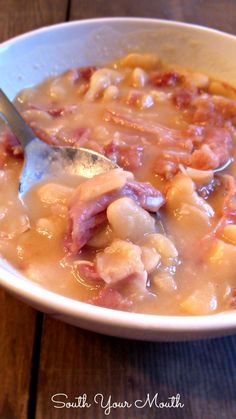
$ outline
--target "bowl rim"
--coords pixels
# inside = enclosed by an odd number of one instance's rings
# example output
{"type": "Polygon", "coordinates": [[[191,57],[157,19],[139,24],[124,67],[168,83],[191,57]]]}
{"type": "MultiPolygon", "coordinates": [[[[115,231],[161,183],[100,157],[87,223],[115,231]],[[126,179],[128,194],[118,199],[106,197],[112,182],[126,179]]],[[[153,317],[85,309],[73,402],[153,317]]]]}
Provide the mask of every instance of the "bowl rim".
{"type": "Polygon", "coordinates": [[[185,28],[198,30],[204,32],[208,32],[217,35],[226,37],[235,41],[236,39],[236,35],[231,34],[221,30],[198,24],[182,22],[177,20],[172,20],[153,18],[131,17],[125,17],[119,16],[117,17],[106,17],[86,19],[76,20],[58,23],[50,25],[46,25],[41,27],[18,35],[4,41],[0,43],[0,48],[9,46],[17,41],[20,41],[24,39],[47,31],[51,31],[65,27],[71,27],[79,25],[86,25],[90,23],[108,23],[126,21],[124,22],[156,23],[162,25],[167,25],[179,28],[183,27],[185,28]]]}
{"type": "MultiPolygon", "coordinates": [[[[148,330],[154,333],[163,332],[175,332],[175,334],[180,334],[184,332],[209,332],[231,330],[236,329],[236,310],[230,310],[226,312],[220,312],[215,314],[198,316],[178,316],[136,313],[117,310],[97,306],[67,297],[42,287],[28,278],[23,276],[20,272],[15,274],[10,269],[0,266],[0,285],[5,289],[9,291],[23,300],[41,307],[50,314],[59,316],[65,315],[71,318],[82,319],[90,323],[107,325],[116,328],[140,331],[148,330]]],[[[173,20],[133,17],[106,17],[71,21],[59,23],[42,27],[19,35],[0,43],[0,54],[2,49],[8,47],[20,41],[48,32],[63,28],[91,24],[89,23],[101,24],[119,22],[154,23],[166,26],[191,29],[230,39],[236,42],[236,36],[219,30],[195,24],[185,23],[173,20]]]]}
{"type": "Polygon", "coordinates": [[[160,331],[181,332],[185,332],[189,331],[194,332],[201,331],[224,330],[228,328],[233,329],[236,325],[236,311],[233,317],[231,311],[218,313],[210,315],[196,316],[176,316],[152,314],[146,314],[123,311],[97,306],[67,297],[47,289],[20,274],[18,275],[13,274],[8,268],[4,268],[0,266],[0,285],[15,295],[36,305],[43,307],[46,313],[59,316],[62,315],[79,318],[82,316],[84,320],[100,323],[120,328],[140,330],[147,329],[154,332],[160,331]],[[16,282],[16,278],[21,280],[16,282]],[[24,283],[24,288],[21,287],[24,283]]]}

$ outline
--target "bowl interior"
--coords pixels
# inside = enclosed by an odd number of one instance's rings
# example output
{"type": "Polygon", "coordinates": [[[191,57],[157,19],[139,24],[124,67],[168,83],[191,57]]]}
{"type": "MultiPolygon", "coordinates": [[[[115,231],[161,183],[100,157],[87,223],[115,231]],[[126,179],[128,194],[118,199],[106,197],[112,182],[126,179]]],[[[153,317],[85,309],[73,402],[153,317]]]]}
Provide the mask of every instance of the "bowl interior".
{"type": "MultiPolygon", "coordinates": [[[[201,27],[172,22],[144,19],[114,18],[83,21],[57,25],[32,32],[15,38],[0,45],[0,63],[1,87],[11,99],[23,88],[40,82],[46,77],[57,74],[71,67],[103,63],[114,59],[130,51],[153,52],[158,53],[162,59],[170,63],[181,65],[187,68],[205,72],[217,78],[225,80],[236,86],[235,56],[236,52],[236,38],[227,34],[201,27]]],[[[3,260],[0,260],[0,283],[20,297],[30,302],[36,307],[52,313],[57,310],[57,317],[91,329],[121,336],[126,336],[129,329],[128,336],[145,339],[173,339],[178,339],[190,337],[208,336],[217,332],[222,334],[224,330],[230,330],[236,328],[236,314],[224,313],[211,316],[189,317],[183,318],[177,317],[140,315],[129,313],[121,313],[117,316],[115,311],[91,306],[62,297],[42,289],[18,273],[3,260]],[[118,317],[120,322],[115,322],[118,317]],[[79,320],[83,316],[84,321],[79,320]]]]}
{"type": "Polygon", "coordinates": [[[114,18],[83,21],[57,25],[30,33],[16,38],[3,44],[0,48],[0,64],[1,86],[11,98],[23,87],[38,83],[46,77],[60,72],[74,66],[88,65],[96,63],[103,63],[116,58],[130,51],[155,52],[168,62],[208,73],[215,77],[229,81],[236,85],[235,58],[236,48],[236,41],[233,36],[209,29],[191,25],[185,25],[181,23],[144,19],[114,18]]]}

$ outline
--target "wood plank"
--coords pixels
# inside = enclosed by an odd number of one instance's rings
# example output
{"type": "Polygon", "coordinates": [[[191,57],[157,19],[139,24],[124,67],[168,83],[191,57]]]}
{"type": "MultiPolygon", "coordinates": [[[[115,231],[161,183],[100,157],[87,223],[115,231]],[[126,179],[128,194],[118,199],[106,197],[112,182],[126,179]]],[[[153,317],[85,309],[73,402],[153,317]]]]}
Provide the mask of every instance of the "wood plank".
{"type": "Polygon", "coordinates": [[[1,390],[0,395],[0,418],[7,419],[18,419],[26,417],[28,401],[28,392],[30,380],[32,352],[35,330],[35,311],[26,305],[20,302],[2,290],[0,290],[0,305],[1,309],[0,320],[0,386],[1,390]]]}
{"type": "Polygon", "coordinates": [[[71,5],[70,19],[81,19],[97,17],[122,16],[135,16],[157,18],[177,20],[208,26],[228,32],[235,33],[236,29],[236,4],[235,0],[222,0],[218,1],[212,0],[153,0],[146,1],[142,0],[137,0],[133,1],[129,0],[110,1],[98,0],[72,0],[71,5]]]}
{"type": "Polygon", "coordinates": [[[50,2],[50,6],[47,0],[33,0],[35,1],[27,0],[0,0],[0,43],[4,40],[25,32],[44,26],[65,21],[66,17],[68,0],[54,0],[50,2]]]}
{"type": "Polygon", "coordinates": [[[236,336],[227,338],[184,343],[159,343],[139,342],[108,337],[80,330],[45,316],[44,329],[42,345],[36,418],[71,419],[83,417],[83,419],[104,418],[103,409],[93,402],[93,398],[96,393],[102,393],[106,399],[111,395],[113,401],[128,401],[132,403],[138,399],[145,400],[147,392],[152,397],[159,392],[158,402],[179,393],[185,406],[181,409],[158,409],[146,407],[139,410],[133,406],[129,409],[118,409],[111,412],[109,418],[129,419],[138,418],[196,418],[205,417],[212,419],[219,417],[223,419],[234,417],[236,409],[235,389],[236,383],[236,336]],[[87,401],[92,404],[90,408],[54,408],[60,405],[52,402],[51,397],[58,393],[68,394],[68,399],[56,397],[57,400],[75,402],[75,397],[80,395],[87,394],[87,401]],[[216,412],[221,412],[218,417],[216,412]]]}

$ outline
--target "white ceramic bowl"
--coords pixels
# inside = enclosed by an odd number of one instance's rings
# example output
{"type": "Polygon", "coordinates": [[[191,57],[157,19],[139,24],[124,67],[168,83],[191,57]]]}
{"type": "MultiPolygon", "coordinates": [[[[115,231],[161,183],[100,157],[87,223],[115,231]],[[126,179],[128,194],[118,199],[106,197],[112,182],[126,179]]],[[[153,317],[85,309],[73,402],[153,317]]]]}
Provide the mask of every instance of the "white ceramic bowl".
{"type": "MultiPolygon", "coordinates": [[[[184,24],[176,22],[135,18],[109,18],[66,23],[44,28],[19,36],[0,45],[0,85],[12,100],[17,92],[26,86],[38,83],[47,76],[58,73],[70,67],[98,63],[114,59],[132,50],[158,53],[166,61],[208,73],[218,78],[226,80],[236,86],[236,37],[220,32],[198,26],[184,24]]],[[[146,340],[186,340],[224,335],[233,333],[236,329],[236,310],[209,316],[185,317],[136,314],[101,308],[70,299],[49,291],[39,286],[19,273],[3,260],[0,260],[0,285],[22,300],[39,309],[57,318],[80,327],[110,335],[146,340]]]]}

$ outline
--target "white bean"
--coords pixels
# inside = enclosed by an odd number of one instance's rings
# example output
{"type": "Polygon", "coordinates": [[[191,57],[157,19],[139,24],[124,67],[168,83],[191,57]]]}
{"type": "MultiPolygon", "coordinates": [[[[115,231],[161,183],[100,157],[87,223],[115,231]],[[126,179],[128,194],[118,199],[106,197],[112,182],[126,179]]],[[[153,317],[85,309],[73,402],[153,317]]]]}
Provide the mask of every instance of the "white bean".
{"type": "Polygon", "coordinates": [[[179,305],[190,315],[205,315],[210,314],[216,310],[218,304],[215,287],[211,282],[203,284],[202,288],[195,291],[179,305]]]}
{"type": "Polygon", "coordinates": [[[103,93],[106,88],[112,85],[116,85],[121,82],[123,78],[122,74],[115,70],[106,68],[102,68],[94,72],[91,78],[90,82],[90,86],[85,96],[89,101],[93,101],[103,93]]]}
{"type": "Polygon", "coordinates": [[[208,217],[214,217],[214,210],[204,199],[199,196],[195,190],[195,186],[193,182],[190,177],[182,173],[174,177],[170,186],[167,192],[167,208],[173,210],[180,207],[184,203],[192,205],[198,208],[206,213],[208,217]]]}
{"type": "Polygon", "coordinates": [[[37,194],[40,200],[45,204],[50,205],[58,203],[66,203],[70,197],[74,189],[63,185],[60,185],[56,183],[47,183],[45,184],[44,184],[38,189],[37,194]]]}
{"type": "Polygon", "coordinates": [[[212,170],[201,170],[188,167],[187,167],[184,169],[186,173],[192,180],[200,185],[205,185],[210,183],[213,179],[214,175],[212,170]]]}
{"type": "Polygon", "coordinates": [[[151,280],[151,287],[155,289],[153,290],[156,292],[162,291],[167,292],[172,292],[177,290],[177,285],[175,280],[173,276],[168,272],[162,271],[161,273],[160,271],[156,274],[155,274],[151,280]]]}
{"type": "Polygon", "coordinates": [[[131,78],[132,86],[137,88],[144,87],[147,81],[148,77],[147,73],[142,69],[138,67],[136,67],[133,71],[131,75],[131,78]]]}
{"type": "Polygon", "coordinates": [[[221,234],[223,240],[234,245],[236,245],[236,225],[234,224],[229,224],[224,227],[221,234]]]}
{"type": "Polygon", "coordinates": [[[235,277],[236,263],[236,246],[230,243],[226,243],[222,240],[218,239],[215,239],[211,247],[207,256],[207,260],[215,275],[220,278],[225,278],[232,279],[235,277]]]}
{"type": "Polygon", "coordinates": [[[162,258],[173,258],[173,259],[178,257],[178,252],[175,246],[171,240],[167,237],[161,234],[155,233],[157,234],[150,234],[145,237],[143,242],[145,246],[148,246],[153,248],[160,254],[162,258]]]}
{"type": "Polygon", "coordinates": [[[52,220],[51,220],[48,218],[41,218],[37,220],[36,225],[36,230],[39,234],[47,237],[50,238],[55,234],[55,225],[52,220]]]}
{"type": "Polygon", "coordinates": [[[206,88],[209,84],[209,78],[206,74],[195,72],[191,73],[189,73],[185,75],[185,81],[189,84],[199,88],[206,88]]]}
{"type": "Polygon", "coordinates": [[[210,82],[208,90],[210,94],[214,95],[221,96],[232,99],[236,99],[236,94],[235,89],[223,83],[216,81],[214,81],[214,80],[210,82]]]}
{"type": "Polygon", "coordinates": [[[121,240],[115,240],[113,243],[102,252],[101,252],[96,255],[96,263],[97,271],[100,277],[108,284],[115,283],[132,275],[139,277],[143,280],[146,280],[147,276],[141,257],[141,248],[129,242],[121,240]]]}
{"type": "Polygon", "coordinates": [[[110,204],[107,210],[107,214],[108,220],[115,235],[116,236],[121,239],[128,239],[135,243],[139,242],[145,234],[153,233],[156,231],[155,226],[155,219],[146,211],[138,205],[131,199],[126,197],[124,197],[117,200],[110,204]]]}
{"type": "Polygon", "coordinates": [[[119,95],[119,91],[118,87],[114,85],[110,85],[110,86],[106,88],[104,92],[103,99],[105,101],[109,101],[117,99],[119,95]]]}
{"type": "Polygon", "coordinates": [[[107,225],[107,226],[97,233],[89,240],[88,245],[95,248],[100,249],[104,248],[110,244],[113,238],[113,233],[109,225],[107,225]]]}
{"type": "Polygon", "coordinates": [[[155,69],[159,66],[160,62],[160,58],[155,54],[145,53],[144,54],[140,53],[131,53],[121,59],[120,63],[122,67],[132,67],[130,68],[140,67],[146,70],[150,70],[155,69]]]}
{"type": "Polygon", "coordinates": [[[159,264],[161,256],[160,255],[154,248],[149,247],[145,246],[141,246],[142,253],[141,258],[144,265],[144,267],[147,272],[148,273],[152,272],[157,266],[159,264]]]}
{"type": "Polygon", "coordinates": [[[62,81],[60,77],[56,78],[54,78],[49,85],[48,93],[51,99],[56,100],[64,99],[67,93],[67,88],[66,84],[62,83],[62,81]]]}
{"type": "Polygon", "coordinates": [[[178,210],[175,215],[178,220],[179,225],[182,225],[186,233],[188,228],[191,231],[197,230],[198,235],[204,235],[211,225],[211,222],[209,217],[206,212],[199,208],[193,205],[183,203],[178,210]]]}

